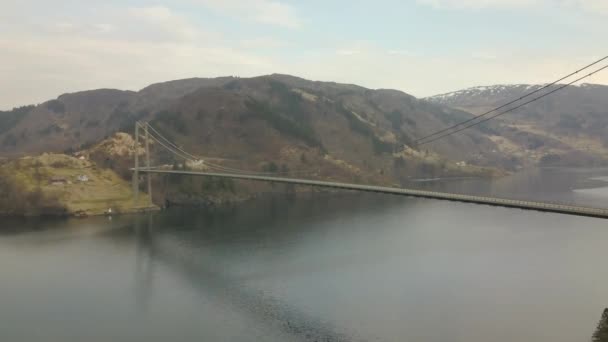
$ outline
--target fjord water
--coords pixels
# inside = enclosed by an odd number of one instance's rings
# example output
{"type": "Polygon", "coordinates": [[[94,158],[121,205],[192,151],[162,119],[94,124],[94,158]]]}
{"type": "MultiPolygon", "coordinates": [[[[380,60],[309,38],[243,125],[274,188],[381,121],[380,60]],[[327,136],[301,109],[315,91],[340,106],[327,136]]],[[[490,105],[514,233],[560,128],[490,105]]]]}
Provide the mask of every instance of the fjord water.
{"type": "MultiPolygon", "coordinates": [[[[257,200],[227,209],[174,209],[150,215],[61,220],[3,220],[0,238],[0,341],[438,341],[517,341],[554,342],[589,341],[603,309],[608,306],[608,275],[606,271],[608,228],[606,220],[460,203],[369,194],[311,194],[295,199],[281,197],[257,200]]],[[[483,181],[418,182],[420,187],[475,193],[504,193],[505,197],[572,202],[583,205],[608,206],[602,176],[608,176],[606,170],[544,170],[518,175],[491,184],[483,181]]]]}

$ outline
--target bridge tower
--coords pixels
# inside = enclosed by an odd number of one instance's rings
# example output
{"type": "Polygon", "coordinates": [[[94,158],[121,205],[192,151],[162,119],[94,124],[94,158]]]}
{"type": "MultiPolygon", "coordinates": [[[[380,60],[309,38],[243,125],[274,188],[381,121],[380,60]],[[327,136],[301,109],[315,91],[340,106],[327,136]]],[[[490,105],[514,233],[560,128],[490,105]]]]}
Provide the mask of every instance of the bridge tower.
{"type": "MultiPolygon", "coordinates": [[[[135,162],[133,175],[132,182],[134,197],[134,204],[137,205],[139,198],[139,137],[139,133],[140,123],[136,121],[135,127],[134,140],[135,138],[134,151],[134,160],[135,162]]],[[[149,138],[149,134],[148,125],[143,125],[144,131],[145,158],[146,168],[149,169],[150,167],[150,159],[149,138]]],[[[151,174],[146,172],[147,188],[147,192],[150,202],[152,199],[152,195],[151,174]]]]}
{"type": "MultiPolygon", "coordinates": [[[[148,125],[146,122],[145,129],[145,142],[146,164],[146,168],[150,170],[150,159],[149,138],[149,134],[148,125]]],[[[146,174],[147,182],[147,191],[150,202],[152,201],[152,190],[151,179],[151,175],[148,171],[146,174]]]]}
{"type": "Polygon", "coordinates": [[[134,138],[135,140],[133,152],[134,154],[134,167],[133,174],[132,183],[134,198],[134,203],[135,207],[138,203],[139,195],[139,158],[138,154],[139,146],[139,124],[137,121],[135,124],[135,129],[134,138]]]}

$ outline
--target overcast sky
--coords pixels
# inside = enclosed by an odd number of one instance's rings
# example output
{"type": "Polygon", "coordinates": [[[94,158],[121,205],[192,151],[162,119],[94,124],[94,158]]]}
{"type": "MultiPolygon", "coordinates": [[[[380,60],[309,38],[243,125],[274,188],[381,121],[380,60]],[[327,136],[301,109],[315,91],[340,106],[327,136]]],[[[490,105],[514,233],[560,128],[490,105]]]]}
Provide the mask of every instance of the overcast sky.
{"type": "MultiPolygon", "coordinates": [[[[473,86],[503,83],[541,83],[551,81],[608,53],[606,42],[608,30],[608,0],[377,0],[373,1],[291,0],[183,0],[161,1],[118,0],[0,0],[0,109],[45,101],[63,93],[98,88],[113,88],[137,90],[151,83],[189,77],[210,77],[232,75],[245,77],[274,73],[287,73],[310,79],[353,83],[372,88],[396,88],[419,97],[427,96],[473,86]]],[[[589,83],[608,83],[608,71],[590,79],[589,83]]]]}

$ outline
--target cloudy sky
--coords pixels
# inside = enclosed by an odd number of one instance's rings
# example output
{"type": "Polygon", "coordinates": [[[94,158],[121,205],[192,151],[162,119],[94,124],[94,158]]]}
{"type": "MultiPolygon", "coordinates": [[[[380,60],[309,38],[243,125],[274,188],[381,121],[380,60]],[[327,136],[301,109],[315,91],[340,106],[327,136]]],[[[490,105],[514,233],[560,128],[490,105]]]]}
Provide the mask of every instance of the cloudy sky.
{"type": "MultiPolygon", "coordinates": [[[[159,1],[118,0],[0,0],[0,109],[48,100],[63,93],[104,87],[137,90],[151,83],[182,78],[233,75],[246,77],[274,73],[287,73],[311,79],[352,83],[372,88],[395,88],[420,97],[472,86],[502,83],[539,83],[551,81],[608,53],[605,42],[608,31],[608,0],[377,0],[373,1],[333,0],[185,0],[159,1]]],[[[588,82],[608,84],[608,72],[591,78],[588,82]]]]}

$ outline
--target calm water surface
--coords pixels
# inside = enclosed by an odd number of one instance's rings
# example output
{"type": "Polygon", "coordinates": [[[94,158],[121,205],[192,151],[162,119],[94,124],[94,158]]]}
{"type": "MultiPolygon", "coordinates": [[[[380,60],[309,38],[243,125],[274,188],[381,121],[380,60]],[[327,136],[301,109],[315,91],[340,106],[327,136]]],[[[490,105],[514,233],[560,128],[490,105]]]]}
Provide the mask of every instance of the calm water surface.
{"type": "MultiPolygon", "coordinates": [[[[0,219],[0,341],[417,341],[510,342],[514,341],[557,342],[588,341],[604,308],[608,305],[608,275],[606,271],[608,226],[605,220],[459,203],[366,194],[312,195],[294,200],[280,198],[260,200],[224,210],[171,210],[153,215],[75,220],[25,221],[0,219]]],[[[536,170],[491,184],[483,181],[418,182],[418,187],[566,202],[608,207],[606,170],[536,170]]]]}

